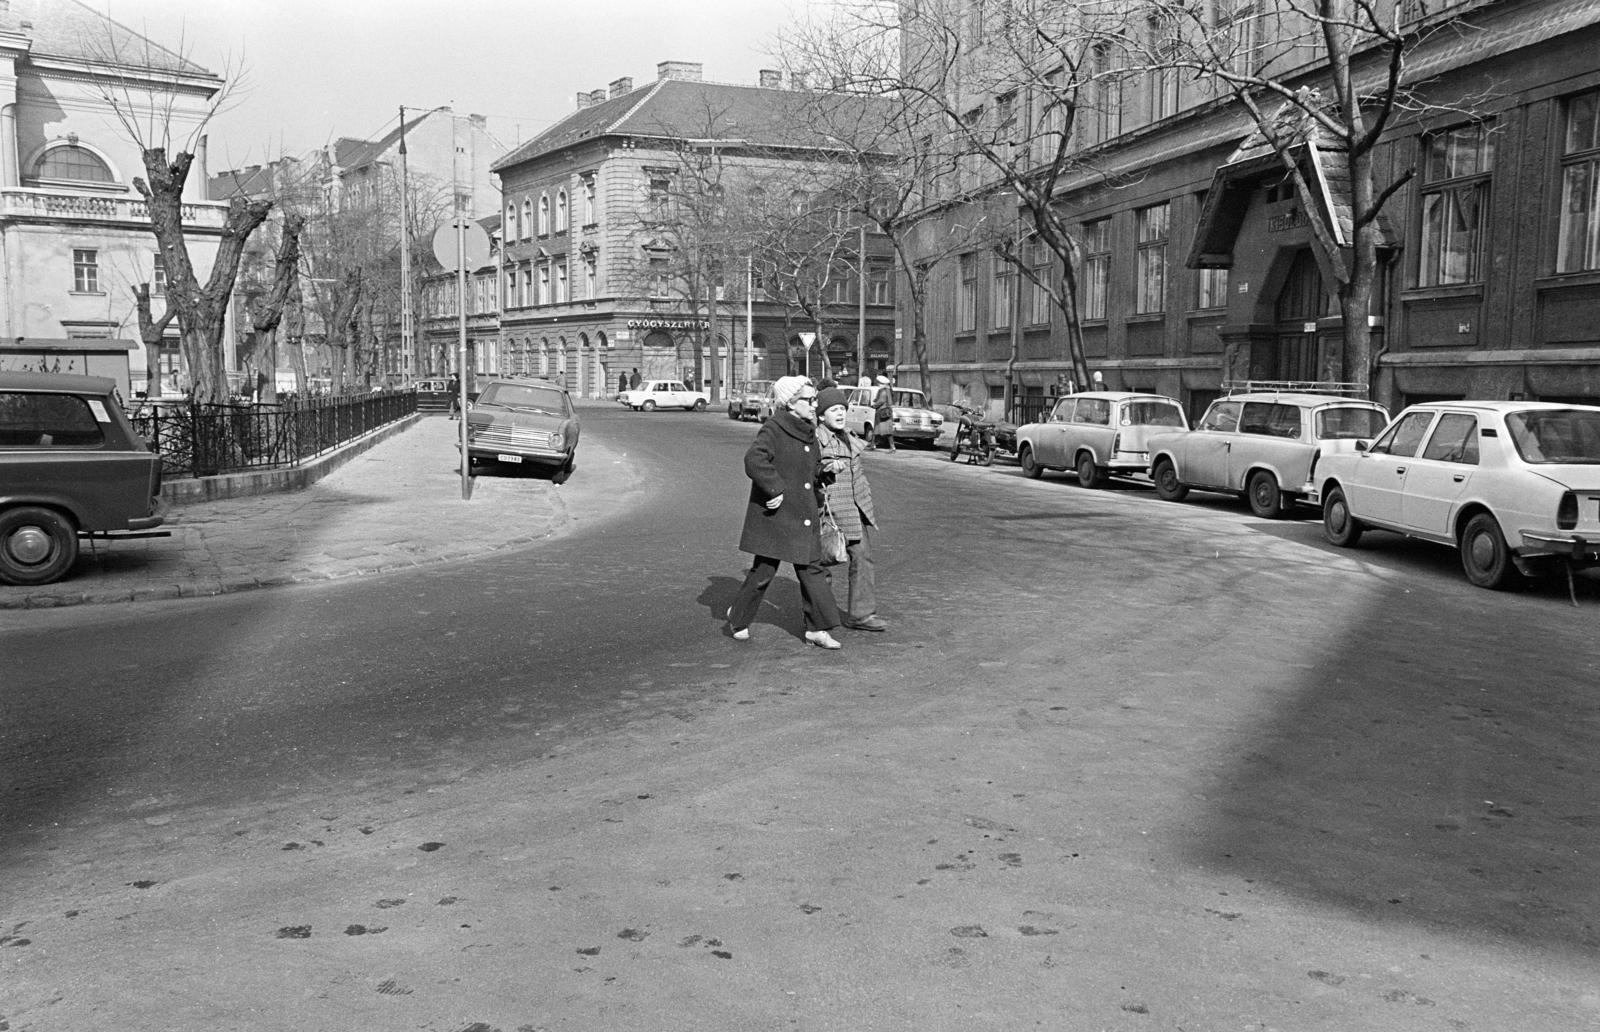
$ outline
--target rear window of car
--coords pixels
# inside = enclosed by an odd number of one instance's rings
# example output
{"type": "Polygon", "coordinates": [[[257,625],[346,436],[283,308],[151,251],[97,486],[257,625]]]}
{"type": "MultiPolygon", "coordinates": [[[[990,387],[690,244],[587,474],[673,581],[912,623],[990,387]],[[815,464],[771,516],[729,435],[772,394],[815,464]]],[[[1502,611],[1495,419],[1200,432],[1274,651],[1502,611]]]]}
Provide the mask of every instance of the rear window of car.
{"type": "Polygon", "coordinates": [[[1506,425],[1517,451],[1527,463],[1600,464],[1600,411],[1574,409],[1515,411],[1506,416],[1506,425]]]}
{"type": "Polygon", "coordinates": [[[1154,400],[1127,401],[1122,408],[1121,425],[1144,426],[1162,426],[1181,427],[1185,425],[1181,407],[1174,402],[1154,400]]]}
{"type": "Polygon", "coordinates": [[[0,392],[0,447],[94,447],[104,443],[104,435],[93,406],[103,407],[105,402],[97,398],[92,401],[76,395],[14,391],[0,392]]]}
{"type": "Polygon", "coordinates": [[[926,408],[927,406],[923,395],[919,392],[907,390],[894,390],[892,394],[894,406],[913,408],[926,408]]]}
{"type": "Polygon", "coordinates": [[[1321,409],[1316,415],[1316,429],[1318,440],[1331,440],[1371,439],[1381,432],[1388,420],[1385,414],[1377,409],[1364,406],[1345,406],[1321,409]]]}

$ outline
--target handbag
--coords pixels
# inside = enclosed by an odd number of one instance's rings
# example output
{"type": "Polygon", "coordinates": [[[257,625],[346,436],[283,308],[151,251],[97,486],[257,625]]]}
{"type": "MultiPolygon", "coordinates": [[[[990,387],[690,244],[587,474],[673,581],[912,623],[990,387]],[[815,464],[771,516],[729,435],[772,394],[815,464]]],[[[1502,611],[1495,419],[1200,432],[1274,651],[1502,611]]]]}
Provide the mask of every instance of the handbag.
{"type": "Polygon", "coordinates": [[[828,506],[823,504],[820,521],[821,563],[825,565],[838,565],[848,561],[847,542],[828,506]]]}

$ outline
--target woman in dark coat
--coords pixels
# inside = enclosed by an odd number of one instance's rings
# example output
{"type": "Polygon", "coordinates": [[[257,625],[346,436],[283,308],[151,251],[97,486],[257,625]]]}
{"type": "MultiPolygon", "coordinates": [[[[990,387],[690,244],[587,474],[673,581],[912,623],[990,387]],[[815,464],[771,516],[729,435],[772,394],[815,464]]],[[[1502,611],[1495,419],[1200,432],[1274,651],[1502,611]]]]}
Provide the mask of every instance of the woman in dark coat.
{"type": "Polygon", "coordinates": [[[744,460],[746,472],[752,482],[739,549],[754,556],[754,561],[727,615],[733,638],[745,641],[765,593],[782,561],[793,565],[802,593],[806,642],[831,650],[842,647],[830,632],[842,623],[821,558],[816,478],[819,457],[814,418],[817,391],[805,377],[791,376],[776,380],[772,389],[776,410],[760,429],[744,460]]]}

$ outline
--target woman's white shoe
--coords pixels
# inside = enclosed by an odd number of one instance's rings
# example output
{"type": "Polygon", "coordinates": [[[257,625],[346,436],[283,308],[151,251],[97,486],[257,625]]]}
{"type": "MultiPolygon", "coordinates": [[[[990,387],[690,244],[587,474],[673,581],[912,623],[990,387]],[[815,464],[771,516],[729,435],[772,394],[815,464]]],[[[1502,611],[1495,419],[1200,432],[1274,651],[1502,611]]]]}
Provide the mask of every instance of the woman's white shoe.
{"type": "Polygon", "coordinates": [[[809,643],[828,650],[837,650],[842,648],[841,643],[835,639],[826,629],[817,631],[806,631],[805,640],[809,643]]]}
{"type": "Polygon", "coordinates": [[[750,631],[748,627],[740,628],[733,628],[731,625],[731,607],[727,610],[726,617],[729,620],[731,635],[735,640],[742,641],[750,640],[750,631]]]}

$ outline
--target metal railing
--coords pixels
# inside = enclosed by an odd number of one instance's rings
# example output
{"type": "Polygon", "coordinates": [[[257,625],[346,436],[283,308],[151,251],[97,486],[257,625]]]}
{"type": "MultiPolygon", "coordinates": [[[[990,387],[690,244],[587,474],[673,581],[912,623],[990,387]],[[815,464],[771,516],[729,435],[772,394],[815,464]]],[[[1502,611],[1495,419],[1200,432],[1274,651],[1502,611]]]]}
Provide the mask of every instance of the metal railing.
{"type": "Polygon", "coordinates": [[[164,477],[170,479],[292,467],[416,411],[416,393],[408,389],[369,394],[291,399],[275,404],[196,404],[188,401],[143,403],[128,414],[135,428],[162,457],[164,477]]]}

